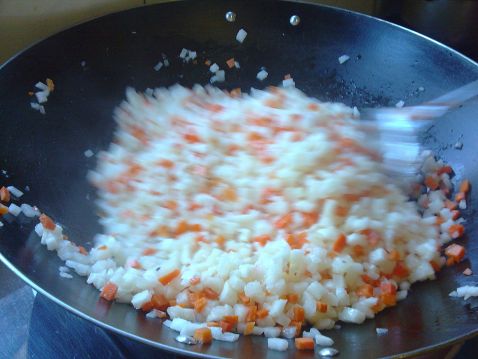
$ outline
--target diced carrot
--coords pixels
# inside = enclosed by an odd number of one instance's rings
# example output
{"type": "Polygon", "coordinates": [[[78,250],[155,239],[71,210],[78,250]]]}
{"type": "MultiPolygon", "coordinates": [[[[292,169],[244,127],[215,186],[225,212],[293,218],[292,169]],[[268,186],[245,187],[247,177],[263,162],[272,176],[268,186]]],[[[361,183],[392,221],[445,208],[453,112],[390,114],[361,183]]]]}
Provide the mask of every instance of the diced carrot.
{"type": "Polygon", "coordinates": [[[183,136],[186,141],[190,143],[196,143],[201,142],[201,141],[198,135],[193,133],[187,133],[183,136]]]}
{"type": "Polygon", "coordinates": [[[439,168],[437,172],[438,175],[445,174],[443,173],[451,174],[453,171],[451,167],[449,166],[444,166],[440,168],[439,168]]]}
{"type": "Polygon", "coordinates": [[[310,103],[307,105],[307,109],[314,111],[317,111],[319,109],[319,105],[315,103],[310,103]]]}
{"type": "Polygon", "coordinates": [[[293,320],[303,322],[305,318],[305,312],[303,307],[299,306],[295,306],[293,309],[293,320]]]}
{"type": "Polygon", "coordinates": [[[340,252],[345,248],[346,244],[346,236],[342,233],[341,233],[334,243],[332,249],[335,252],[340,252]]]}
{"type": "Polygon", "coordinates": [[[257,317],[257,306],[255,305],[250,305],[246,317],[246,321],[255,321],[257,317]]]}
{"type": "Polygon", "coordinates": [[[159,278],[159,282],[163,285],[167,285],[180,275],[180,270],[178,269],[176,269],[159,278]]]}
{"type": "Polygon", "coordinates": [[[382,303],[387,306],[393,306],[396,304],[397,298],[396,299],[396,294],[388,293],[382,293],[380,296],[382,303]]]}
{"type": "Polygon", "coordinates": [[[457,220],[460,216],[460,211],[458,210],[453,210],[451,211],[452,213],[452,220],[457,220]]]}
{"type": "Polygon", "coordinates": [[[173,211],[175,211],[177,209],[178,205],[176,201],[172,200],[170,200],[166,201],[163,205],[164,207],[169,209],[173,211]]]}
{"type": "Polygon", "coordinates": [[[208,323],[207,321],[207,326],[210,327],[219,327],[219,323],[214,321],[209,321],[208,323]]]}
{"type": "Polygon", "coordinates": [[[147,256],[153,255],[158,251],[154,248],[149,247],[149,248],[144,249],[142,253],[142,255],[147,256]]]}
{"type": "Polygon", "coordinates": [[[253,321],[251,322],[247,322],[245,326],[243,334],[246,335],[251,335],[253,333],[254,325],[255,327],[255,322],[253,321]]]}
{"type": "Polygon", "coordinates": [[[451,265],[459,262],[464,258],[465,252],[465,248],[462,246],[455,243],[454,243],[450,245],[445,249],[445,254],[447,257],[447,265],[451,265]]]}
{"type": "Polygon", "coordinates": [[[276,108],[278,109],[283,108],[284,104],[284,100],[280,97],[272,97],[274,98],[270,98],[265,101],[264,104],[269,107],[276,108]]]}
{"type": "Polygon", "coordinates": [[[226,321],[221,321],[220,320],[219,325],[222,329],[222,332],[231,332],[233,330],[234,326],[234,324],[226,321]]]}
{"type": "Polygon", "coordinates": [[[41,214],[39,218],[40,221],[43,227],[48,230],[53,230],[56,228],[56,224],[54,222],[50,217],[45,214],[41,214]]]}
{"type": "Polygon", "coordinates": [[[47,86],[50,92],[53,92],[55,88],[54,81],[49,78],[47,78],[46,81],[47,86]]]}
{"type": "Polygon", "coordinates": [[[194,303],[199,299],[201,298],[205,298],[205,296],[203,292],[202,291],[200,292],[189,292],[188,295],[189,302],[194,303]]]}
{"type": "Polygon", "coordinates": [[[28,94],[29,96],[33,96],[34,94],[34,92],[33,91],[29,91],[28,94]]]}
{"type": "Polygon", "coordinates": [[[455,194],[455,201],[459,203],[461,201],[465,199],[465,193],[463,192],[459,192],[455,194]]]}
{"type": "Polygon", "coordinates": [[[164,295],[160,294],[153,294],[150,301],[152,305],[153,308],[159,310],[166,311],[166,309],[170,306],[170,302],[169,301],[164,295]]]}
{"type": "Polygon", "coordinates": [[[196,276],[192,277],[189,281],[190,285],[196,285],[200,283],[201,279],[199,276],[196,276]]]}
{"type": "Polygon", "coordinates": [[[134,261],[131,261],[129,265],[131,268],[140,269],[142,268],[142,265],[136,260],[132,260],[134,261]]]}
{"type": "Polygon", "coordinates": [[[368,298],[373,296],[373,286],[369,284],[364,284],[357,288],[356,293],[359,297],[364,297],[368,298]]]}
{"type": "Polygon", "coordinates": [[[106,300],[110,301],[114,300],[115,297],[118,289],[117,285],[111,282],[107,282],[103,288],[100,294],[100,297],[105,299],[106,300]]]}
{"type": "Polygon", "coordinates": [[[449,200],[447,198],[445,201],[445,207],[451,210],[455,210],[457,207],[457,203],[449,200]]]}
{"type": "Polygon", "coordinates": [[[199,313],[204,309],[207,304],[208,301],[205,297],[197,299],[193,304],[194,306],[194,310],[199,313]]]}
{"type": "Polygon", "coordinates": [[[0,215],[4,215],[8,213],[9,213],[9,211],[8,207],[4,206],[6,205],[0,204],[0,215]]]}
{"type": "Polygon", "coordinates": [[[295,345],[297,350],[314,350],[315,345],[314,343],[314,339],[309,337],[304,337],[306,338],[295,338],[295,345]]]}
{"type": "Polygon", "coordinates": [[[224,246],[225,242],[225,238],[223,236],[219,236],[216,238],[216,242],[221,249],[224,246]]]}
{"type": "Polygon", "coordinates": [[[222,198],[227,201],[236,201],[237,199],[237,194],[234,188],[232,187],[227,187],[223,192],[222,194],[222,198]]]}
{"type": "Polygon", "coordinates": [[[320,301],[317,301],[316,304],[316,310],[321,313],[326,313],[328,309],[328,307],[327,303],[324,303],[320,301]]]}
{"type": "Polygon", "coordinates": [[[233,58],[231,58],[227,60],[226,63],[229,68],[233,68],[235,65],[235,59],[233,58]]]}
{"type": "Polygon", "coordinates": [[[257,310],[256,316],[258,319],[262,319],[268,316],[269,315],[269,311],[265,308],[261,308],[260,310],[257,310]]]}
{"type": "Polygon", "coordinates": [[[170,160],[166,159],[162,159],[161,161],[160,159],[159,165],[165,168],[170,169],[174,167],[174,162],[170,160]]]}
{"type": "Polygon", "coordinates": [[[352,247],[352,251],[354,255],[354,256],[359,257],[364,255],[365,253],[364,247],[361,245],[355,245],[352,247]]]}
{"type": "Polygon", "coordinates": [[[431,265],[435,272],[439,272],[441,269],[440,265],[435,261],[430,261],[430,265],[431,265]]]}
{"type": "Polygon", "coordinates": [[[286,298],[288,302],[288,303],[295,304],[297,303],[299,299],[299,295],[295,293],[291,293],[293,294],[288,294],[286,297],[286,298]]]}
{"type": "Polygon", "coordinates": [[[167,302],[169,302],[169,306],[176,306],[177,304],[176,300],[172,299],[167,302]]]}
{"type": "Polygon", "coordinates": [[[253,239],[254,242],[258,242],[261,246],[265,246],[267,243],[267,242],[271,240],[271,238],[268,234],[264,234],[264,235],[255,236],[253,239]]]}
{"type": "Polygon", "coordinates": [[[369,243],[369,244],[373,246],[377,245],[380,240],[380,234],[379,234],[375,231],[371,229],[366,229],[361,231],[360,232],[360,233],[366,236],[369,243]]]}
{"type": "Polygon", "coordinates": [[[397,261],[392,273],[394,275],[400,278],[404,278],[409,276],[410,272],[409,268],[406,265],[403,261],[397,261]]]}
{"type": "Polygon", "coordinates": [[[362,280],[367,284],[369,284],[375,287],[378,287],[380,285],[380,281],[377,279],[373,279],[369,276],[365,274],[361,276],[362,280]]]}
{"type": "Polygon", "coordinates": [[[292,218],[292,213],[289,213],[279,218],[275,223],[275,227],[279,229],[285,228],[287,226],[292,222],[293,216],[292,218]]]}
{"type": "Polygon", "coordinates": [[[427,187],[432,190],[436,190],[439,186],[439,180],[432,176],[427,176],[424,182],[427,187]]]}
{"type": "Polygon", "coordinates": [[[188,227],[189,231],[194,232],[198,232],[202,231],[202,226],[199,224],[190,224],[188,227]]]}
{"type": "Polygon", "coordinates": [[[400,254],[396,249],[392,249],[394,250],[391,250],[388,256],[389,259],[393,261],[397,261],[400,260],[400,254]]]}
{"type": "Polygon", "coordinates": [[[78,249],[80,253],[84,255],[88,255],[88,251],[82,246],[78,246],[78,249]]]}
{"type": "Polygon", "coordinates": [[[207,287],[203,289],[203,292],[207,299],[215,300],[219,298],[219,294],[215,291],[212,289],[208,287],[207,287]]]}
{"type": "Polygon", "coordinates": [[[469,180],[464,180],[460,185],[460,192],[462,192],[466,194],[468,191],[469,193],[470,188],[470,184],[469,180]]]}
{"type": "Polygon", "coordinates": [[[345,217],[348,213],[348,208],[344,206],[337,206],[335,210],[335,212],[336,216],[343,217],[345,217]]]}
{"type": "Polygon", "coordinates": [[[439,225],[443,224],[446,221],[445,218],[439,215],[437,215],[435,221],[436,224],[439,225]]]}
{"type": "Polygon", "coordinates": [[[237,315],[227,315],[223,317],[223,320],[231,323],[234,325],[237,324],[238,320],[239,319],[237,315]]]}
{"type": "Polygon", "coordinates": [[[199,328],[194,331],[194,339],[203,344],[208,344],[212,342],[212,334],[211,329],[210,329],[207,327],[202,327],[204,328],[199,328]]]}
{"type": "Polygon", "coordinates": [[[454,224],[450,226],[448,231],[450,235],[453,239],[456,239],[462,236],[463,236],[465,229],[463,225],[459,224],[454,224]]]}
{"type": "Polygon", "coordinates": [[[186,220],[181,220],[177,225],[175,232],[176,235],[180,235],[187,232],[189,230],[189,226],[186,220]]]}
{"type": "Polygon", "coordinates": [[[0,200],[3,202],[9,202],[11,197],[10,194],[9,190],[5,187],[3,185],[0,190],[0,200]]]}
{"type": "Polygon", "coordinates": [[[378,297],[377,303],[371,307],[371,310],[375,313],[377,313],[383,310],[385,307],[384,303],[382,301],[381,297],[378,297]]]}
{"type": "Polygon", "coordinates": [[[239,298],[243,304],[248,304],[250,302],[250,298],[243,293],[240,293],[238,294],[239,298]]]}
{"type": "Polygon", "coordinates": [[[101,245],[101,246],[97,248],[100,250],[106,250],[109,248],[105,245],[101,245]]]}

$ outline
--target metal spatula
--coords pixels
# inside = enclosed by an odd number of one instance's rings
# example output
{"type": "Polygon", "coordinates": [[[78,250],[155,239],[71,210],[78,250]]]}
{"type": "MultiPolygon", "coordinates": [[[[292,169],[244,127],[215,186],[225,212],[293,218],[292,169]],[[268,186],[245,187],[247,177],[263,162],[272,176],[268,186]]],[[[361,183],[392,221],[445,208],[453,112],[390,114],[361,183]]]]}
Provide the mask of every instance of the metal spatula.
{"type": "Polygon", "coordinates": [[[437,98],[419,105],[399,108],[362,109],[360,125],[364,130],[371,133],[376,142],[371,146],[382,155],[384,171],[393,176],[414,176],[420,171],[422,147],[419,141],[420,131],[429,126],[433,120],[443,115],[449,110],[458,106],[478,95],[478,79],[437,98]]]}

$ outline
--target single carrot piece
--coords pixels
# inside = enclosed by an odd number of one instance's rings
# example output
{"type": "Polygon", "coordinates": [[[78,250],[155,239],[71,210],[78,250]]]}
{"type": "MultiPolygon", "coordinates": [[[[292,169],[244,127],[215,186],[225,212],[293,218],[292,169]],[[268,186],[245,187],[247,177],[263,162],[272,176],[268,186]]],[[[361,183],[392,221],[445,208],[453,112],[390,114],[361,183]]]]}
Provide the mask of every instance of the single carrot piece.
{"type": "Polygon", "coordinates": [[[400,260],[400,254],[396,249],[392,249],[394,250],[391,250],[388,256],[389,259],[393,261],[397,261],[400,260]]]}
{"type": "Polygon", "coordinates": [[[236,201],[237,199],[237,194],[234,188],[230,187],[228,187],[223,191],[222,196],[222,197],[224,200],[231,201],[236,201]]]}
{"type": "Polygon", "coordinates": [[[6,187],[2,186],[0,190],[0,200],[3,202],[9,202],[11,198],[9,190],[6,187]]]}
{"type": "Polygon", "coordinates": [[[214,321],[209,321],[208,323],[207,321],[207,326],[210,327],[219,327],[219,323],[214,321]]]}
{"type": "Polygon", "coordinates": [[[380,240],[380,234],[375,231],[371,229],[367,229],[360,231],[360,233],[366,236],[368,241],[370,245],[374,246],[377,245],[380,240]]]}
{"type": "Polygon", "coordinates": [[[262,319],[268,316],[269,315],[269,311],[265,308],[261,308],[260,310],[257,310],[256,316],[258,319],[262,319]]]}
{"type": "Polygon", "coordinates": [[[49,78],[47,78],[46,81],[47,86],[50,92],[53,92],[55,88],[54,81],[49,78]]]}
{"type": "Polygon", "coordinates": [[[160,294],[153,294],[151,298],[151,302],[154,309],[156,309],[164,311],[170,306],[170,302],[169,301],[164,295],[160,294]]]}
{"type": "Polygon", "coordinates": [[[163,159],[159,161],[159,165],[162,167],[169,169],[173,168],[174,166],[174,162],[170,160],[167,159],[163,159]]]}
{"type": "Polygon", "coordinates": [[[255,305],[250,305],[249,308],[248,312],[246,316],[246,321],[255,321],[257,317],[257,306],[255,305]]]}
{"type": "Polygon", "coordinates": [[[463,225],[459,224],[454,224],[450,226],[448,231],[450,235],[453,239],[456,239],[462,236],[463,236],[465,229],[463,225]]]}
{"type": "Polygon", "coordinates": [[[460,211],[458,210],[453,210],[451,211],[452,213],[452,220],[457,220],[460,216],[460,211]]]}
{"type": "Polygon", "coordinates": [[[238,320],[239,319],[237,315],[227,315],[223,317],[223,319],[224,321],[232,323],[233,325],[237,324],[238,320]]]}
{"type": "Polygon", "coordinates": [[[201,313],[202,311],[206,306],[208,301],[205,297],[197,299],[193,304],[195,312],[201,313]]]}
{"type": "Polygon", "coordinates": [[[314,111],[317,111],[319,109],[319,105],[315,103],[310,103],[307,105],[307,109],[314,111]]]}
{"type": "Polygon", "coordinates": [[[450,245],[445,249],[445,254],[448,258],[447,259],[447,265],[449,265],[454,264],[459,262],[464,258],[465,252],[465,248],[462,246],[455,243],[454,243],[450,245]]]}
{"type": "Polygon", "coordinates": [[[334,243],[332,249],[335,252],[340,252],[345,248],[346,244],[346,236],[342,233],[341,233],[334,243]]]}
{"type": "Polygon", "coordinates": [[[322,303],[324,302],[317,301],[316,304],[316,310],[321,313],[326,313],[328,309],[328,307],[327,303],[322,303]]]}
{"type": "Polygon", "coordinates": [[[352,250],[353,254],[357,257],[363,256],[365,253],[364,247],[361,245],[354,245],[352,248],[352,250]]]}
{"type": "Polygon", "coordinates": [[[427,176],[424,182],[427,187],[432,190],[436,190],[439,186],[439,181],[435,178],[432,176],[427,176]]]}
{"type": "Polygon", "coordinates": [[[275,226],[276,228],[281,229],[289,225],[292,221],[292,213],[289,213],[281,217],[275,222],[275,226]]]}
{"type": "Polygon", "coordinates": [[[98,250],[106,250],[109,248],[105,245],[100,245],[102,246],[98,247],[98,250]]]}
{"type": "Polygon", "coordinates": [[[227,60],[226,63],[229,68],[233,68],[235,65],[235,59],[233,58],[231,58],[227,60]]]}
{"type": "Polygon", "coordinates": [[[452,167],[448,166],[444,166],[440,168],[439,168],[437,172],[438,175],[445,174],[443,173],[451,174],[453,171],[452,167]]]}
{"type": "Polygon", "coordinates": [[[246,304],[250,302],[251,300],[252,299],[248,297],[248,296],[243,293],[239,293],[239,299],[240,299],[242,303],[246,304]]]}
{"type": "Polygon", "coordinates": [[[369,284],[364,284],[357,288],[356,293],[359,297],[364,297],[368,298],[373,296],[373,286],[369,284]]]}
{"type": "Polygon", "coordinates": [[[314,339],[309,337],[305,337],[307,338],[295,338],[295,345],[297,350],[314,350],[315,345],[314,343],[314,339]]]}
{"type": "Polygon", "coordinates": [[[344,206],[337,206],[335,210],[335,212],[336,216],[343,217],[345,217],[348,213],[348,208],[344,206]]]}
{"type": "Polygon", "coordinates": [[[154,248],[149,247],[149,248],[144,249],[142,253],[142,255],[147,256],[153,255],[158,251],[154,248]]]}
{"type": "Polygon", "coordinates": [[[189,230],[189,226],[187,221],[186,220],[182,220],[177,224],[175,232],[176,235],[180,235],[187,232],[189,230]]]}
{"type": "Polygon", "coordinates": [[[362,280],[367,284],[369,284],[373,286],[374,287],[378,287],[380,285],[380,281],[377,279],[373,279],[369,276],[365,274],[361,276],[362,280]]]}
{"type": "Polygon", "coordinates": [[[80,253],[84,255],[88,255],[88,251],[82,246],[78,246],[78,249],[80,253]]]}
{"type": "Polygon", "coordinates": [[[455,201],[459,203],[461,201],[465,199],[465,197],[466,197],[464,192],[459,192],[455,194],[455,201]]]}
{"type": "Polygon", "coordinates": [[[406,265],[403,261],[397,261],[392,273],[394,275],[400,278],[404,278],[409,276],[410,272],[409,268],[406,265]]]}
{"type": "Polygon", "coordinates": [[[303,322],[305,319],[305,312],[303,307],[299,306],[295,306],[293,310],[293,320],[303,322]]]}
{"type": "Polygon", "coordinates": [[[207,327],[202,327],[204,328],[199,328],[194,331],[194,339],[203,344],[208,344],[212,342],[212,334],[211,329],[210,329],[207,327]]]}
{"type": "Polygon", "coordinates": [[[429,262],[432,267],[433,268],[435,272],[439,272],[441,270],[441,266],[435,261],[431,261],[429,262]]]}
{"type": "Polygon", "coordinates": [[[255,322],[253,321],[251,322],[247,322],[244,329],[243,335],[251,335],[253,333],[254,325],[255,327],[255,322]]]}
{"type": "Polygon", "coordinates": [[[41,214],[39,218],[40,221],[43,227],[48,230],[53,230],[56,228],[56,224],[54,222],[50,217],[45,214],[41,214]]]}
{"type": "Polygon", "coordinates": [[[161,277],[160,277],[158,281],[163,285],[167,285],[180,275],[180,270],[178,269],[176,269],[172,271],[161,277]]]}
{"type": "Polygon", "coordinates": [[[462,192],[466,194],[468,191],[469,193],[470,188],[470,184],[469,180],[465,179],[460,185],[460,192],[462,192]]]}
{"type": "Polygon", "coordinates": [[[215,300],[219,298],[219,294],[212,289],[208,287],[207,287],[203,289],[203,292],[207,299],[215,300]]]}
{"type": "Polygon", "coordinates": [[[299,295],[294,293],[292,294],[288,294],[286,297],[286,298],[288,302],[288,303],[295,304],[297,303],[299,299],[299,295]]]}
{"type": "Polygon", "coordinates": [[[130,266],[131,268],[140,269],[142,268],[142,266],[139,261],[135,260],[133,260],[132,262],[131,260],[130,266]]]}
{"type": "Polygon", "coordinates": [[[221,321],[220,320],[219,325],[222,329],[222,332],[231,332],[233,329],[234,328],[234,324],[226,321],[221,321]]]}
{"type": "Polygon", "coordinates": [[[437,225],[441,225],[442,224],[446,221],[445,218],[439,215],[437,215],[436,218],[435,222],[437,225]]]}
{"type": "Polygon", "coordinates": [[[4,206],[6,205],[0,204],[0,215],[4,215],[8,213],[9,211],[8,207],[4,206]]]}
{"type": "Polygon", "coordinates": [[[201,279],[199,276],[196,276],[192,277],[189,281],[190,285],[196,285],[200,283],[201,279]]]}
{"type": "Polygon", "coordinates": [[[118,289],[117,285],[111,282],[107,282],[103,288],[100,294],[100,297],[105,299],[106,300],[110,301],[114,300],[115,297],[118,289]]]}
{"type": "Polygon", "coordinates": [[[187,142],[192,143],[196,143],[201,142],[201,141],[198,135],[193,133],[185,133],[183,137],[187,142]]]}
{"type": "Polygon", "coordinates": [[[253,242],[258,242],[261,246],[265,246],[267,242],[271,240],[271,238],[268,234],[264,234],[264,235],[255,236],[253,239],[253,242]]]}
{"type": "Polygon", "coordinates": [[[189,231],[194,232],[198,232],[202,231],[202,227],[201,225],[196,223],[197,224],[191,224],[188,226],[189,231]]]}
{"type": "Polygon", "coordinates": [[[395,305],[397,301],[396,294],[388,293],[382,293],[380,296],[381,302],[386,306],[393,306],[395,305]]]}

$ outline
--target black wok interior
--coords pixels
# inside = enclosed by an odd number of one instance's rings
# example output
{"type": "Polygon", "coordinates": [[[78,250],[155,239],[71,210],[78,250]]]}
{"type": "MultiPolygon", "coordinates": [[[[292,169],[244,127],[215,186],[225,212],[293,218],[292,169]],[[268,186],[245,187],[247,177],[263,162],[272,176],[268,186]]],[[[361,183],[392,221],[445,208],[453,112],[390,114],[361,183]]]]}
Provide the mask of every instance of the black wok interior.
{"type": "MultiPolygon", "coordinates": [[[[226,82],[219,86],[229,89],[240,87],[244,90],[279,84],[285,74],[291,73],[299,89],[322,100],[343,102],[357,108],[393,105],[401,99],[410,105],[419,103],[478,78],[478,65],[454,51],[419,35],[371,17],[329,7],[294,2],[201,0],[168,3],[129,10],[97,19],[64,31],[33,46],[0,67],[0,169],[8,171],[9,179],[2,175],[2,183],[30,189],[22,199],[25,203],[35,204],[64,225],[70,238],[80,244],[90,247],[93,235],[101,230],[96,220],[93,190],[86,181],[86,172],[95,167],[95,159],[83,156],[87,148],[97,152],[109,145],[114,127],[112,110],[122,101],[127,85],[140,90],[179,83],[188,86],[207,83],[211,74],[203,63],[206,58],[225,67],[225,60],[234,57],[241,65],[241,69],[226,71],[226,82]],[[28,92],[34,90],[34,83],[52,78],[57,86],[45,105],[46,116],[31,109],[28,92]],[[177,58],[183,47],[198,51],[199,65],[184,64],[177,58]],[[152,67],[161,59],[162,53],[167,55],[173,65],[156,73],[152,67]],[[256,74],[263,65],[270,75],[263,83],[256,80],[256,74]],[[243,44],[236,42],[235,35],[241,27],[249,33],[243,44]],[[230,10],[237,12],[237,22],[227,23],[223,15],[230,10]],[[289,24],[290,15],[300,15],[301,23],[296,28],[289,24]],[[346,53],[352,58],[341,66],[336,59],[346,53]]],[[[98,300],[98,292],[81,278],[60,281],[58,274],[59,259],[40,245],[38,237],[32,232],[33,222],[22,216],[8,219],[0,233],[0,254],[27,281],[77,313],[124,334],[159,347],[179,352],[220,357],[313,357],[314,353],[277,353],[267,352],[266,340],[258,337],[246,337],[235,343],[216,342],[210,346],[185,346],[174,341],[175,335],[156,321],[149,320],[129,306],[121,304],[110,305],[98,300]]],[[[342,357],[377,357],[401,354],[408,355],[437,347],[455,339],[476,334],[477,310],[447,295],[458,286],[476,282],[476,276],[466,277],[460,273],[471,264],[468,259],[455,267],[447,268],[439,274],[439,280],[414,285],[407,299],[395,308],[388,309],[362,325],[344,324],[341,329],[326,332],[334,339],[342,357]],[[376,336],[375,327],[389,328],[388,336],[376,336]]],[[[476,145],[478,139],[477,102],[471,102],[436,122],[424,137],[425,144],[456,169],[456,180],[467,178],[478,184],[476,145]],[[458,141],[464,142],[463,150],[456,150],[453,145],[458,141]]],[[[477,226],[474,222],[476,195],[473,191],[470,208],[465,211],[467,235],[461,242],[467,245],[467,259],[478,256],[477,226]]]]}

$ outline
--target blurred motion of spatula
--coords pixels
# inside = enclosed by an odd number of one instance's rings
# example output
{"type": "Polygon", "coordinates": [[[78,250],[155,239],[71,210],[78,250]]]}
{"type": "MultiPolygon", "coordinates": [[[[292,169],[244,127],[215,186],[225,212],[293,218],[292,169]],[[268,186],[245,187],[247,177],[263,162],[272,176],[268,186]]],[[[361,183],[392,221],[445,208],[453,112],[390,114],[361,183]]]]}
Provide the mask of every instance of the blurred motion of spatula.
{"type": "Polygon", "coordinates": [[[478,79],[437,98],[419,105],[400,108],[389,108],[361,109],[360,127],[372,135],[375,140],[374,149],[381,153],[384,171],[391,176],[412,177],[419,173],[421,162],[422,146],[419,140],[419,132],[429,126],[433,120],[443,115],[449,110],[458,106],[478,95],[478,79]]]}

